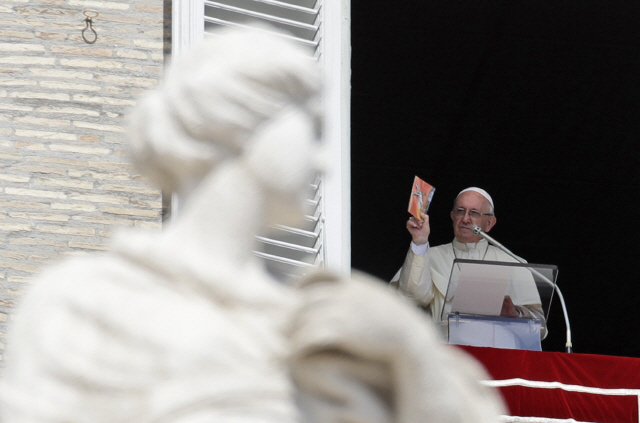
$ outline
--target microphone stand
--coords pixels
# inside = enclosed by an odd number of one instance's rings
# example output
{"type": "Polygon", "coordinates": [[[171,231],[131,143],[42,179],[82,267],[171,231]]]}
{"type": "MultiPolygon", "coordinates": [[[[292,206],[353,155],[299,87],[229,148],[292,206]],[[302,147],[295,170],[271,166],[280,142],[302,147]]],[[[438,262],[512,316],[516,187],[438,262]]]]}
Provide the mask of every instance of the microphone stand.
{"type": "MultiPolygon", "coordinates": [[[[566,343],[565,345],[567,353],[572,353],[573,351],[571,339],[571,332],[569,320],[563,295],[559,287],[535,269],[527,267],[530,271],[538,276],[546,283],[552,286],[557,291],[563,311],[566,327],[566,343]]],[[[480,235],[489,242],[521,263],[528,263],[523,259],[516,255],[500,243],[486,233],[478,226],[475,225],[471,228],[474,234],[480,235]]]]}

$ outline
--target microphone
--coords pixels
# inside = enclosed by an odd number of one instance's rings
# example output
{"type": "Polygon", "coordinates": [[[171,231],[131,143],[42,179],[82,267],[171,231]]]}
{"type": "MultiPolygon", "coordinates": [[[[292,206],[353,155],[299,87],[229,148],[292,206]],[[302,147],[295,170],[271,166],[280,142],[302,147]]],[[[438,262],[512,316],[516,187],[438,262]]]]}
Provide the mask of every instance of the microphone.
{"type": "Polygon", "coordinates": [[[484,238],[489,242],[513,257],[517,260],[523,263],[527,261],[517,256],[507,249],[501,244],[491,237],[485,232],[477,225],[473,225],[471,228],[472,232],[477,235],[481,235],[484,238]]]}
{"type": "MultiPolygon", "coordinates": [[[[532,268],[527,268],[533,273],[540,277],[544,282],[552,286],[556,291],[560,300],[563,311],[566,327],[566,351],[571,354],[572,351],[571,332],[568,315],[564,298],[559,287],[545,276],[540,273],[536,270],[532,268]]],[[[521,263],[527,263],[524,259],[514,254],[500,243],[486,233],[478,225],[474,225],[470,228],[474,234],[482,236],[483,238],[521,263]]]]}

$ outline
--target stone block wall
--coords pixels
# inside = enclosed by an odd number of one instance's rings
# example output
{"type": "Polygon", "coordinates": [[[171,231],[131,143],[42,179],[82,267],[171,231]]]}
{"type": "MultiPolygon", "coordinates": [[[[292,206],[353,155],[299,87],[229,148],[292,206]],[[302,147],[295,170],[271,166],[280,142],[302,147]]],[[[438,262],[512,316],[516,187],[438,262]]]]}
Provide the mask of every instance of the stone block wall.
{"type": "Polygon", "coordinates": [[[146,230],[159,230],[162,220],[162,198],[158,190],[146,183],[133,169],[127,156],[127,115],[141,94],[157,85],[163,69],[164,54],[165,12],[162,0],[101,1],[97,0],[1,0],[0,5],[0,358],[2,353],[13,310],[29,287],[34,276],[47,266],[72,254],[94,254],[108,249],[109,236],[120,227],[136,227],[146,230]],[[98,39],[88,28],[83,39],[82,30],[87,27],[85,10],[98,12],[91,22],[98,39]]]}

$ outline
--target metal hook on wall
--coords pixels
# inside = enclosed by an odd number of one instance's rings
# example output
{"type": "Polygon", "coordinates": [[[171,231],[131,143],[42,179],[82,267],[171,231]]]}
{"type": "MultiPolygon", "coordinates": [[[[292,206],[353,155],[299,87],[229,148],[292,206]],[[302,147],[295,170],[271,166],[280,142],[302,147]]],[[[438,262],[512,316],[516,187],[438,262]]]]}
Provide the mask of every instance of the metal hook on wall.
{"type": "Polygon", "coordinates": [[[93,18],[99,17],[99,13],[97,11],[86,9],[83,13],[86,17],[84,21],[86,24],[85,28],[82,31],[82,37],[85,42],[89,44],[92,44],[96,42],[98,37],[97,32],[93,28],[93,18]],[[87,39],[85,32],[89,29],[93,34],[92,40],[87,39]]]}

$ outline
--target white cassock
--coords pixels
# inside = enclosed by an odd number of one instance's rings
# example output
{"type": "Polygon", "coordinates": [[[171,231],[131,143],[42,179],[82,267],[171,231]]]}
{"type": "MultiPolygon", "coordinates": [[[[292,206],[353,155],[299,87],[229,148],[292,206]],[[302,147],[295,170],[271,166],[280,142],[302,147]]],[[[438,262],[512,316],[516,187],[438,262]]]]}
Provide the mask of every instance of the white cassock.
{"type": "MultiPolygon", "coordinates": [[[[391,285],[396,287],[405,295],[413,299],[428,311],[436,321],[440,320],[451,275],[453,262],[455,258],[464,259],[492,261],[515,263],[515,259],[499,249],[491,245],[484,239],[476,243],[467,244],[454,239],[452,243],[428,248],[426,254],[420,255],[413,251],[414,245],[409,250],[402,267],[391,280],[391,285]]],[[[533,279],[530,275],[531,283],[523,284],[510,284],[506,294],[510,296],[514,304],[525,307],[533,313],[536,318],[543,318],[540,297],[533,279]]],[[[546,337],[546,327],[543,331],[546,337]]]]}

